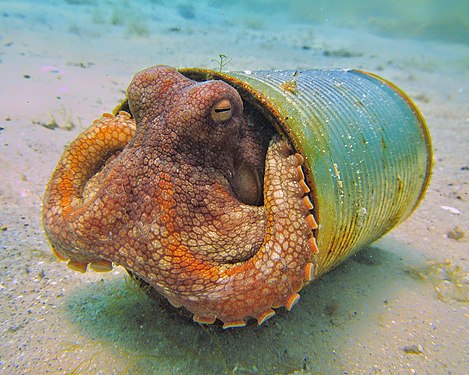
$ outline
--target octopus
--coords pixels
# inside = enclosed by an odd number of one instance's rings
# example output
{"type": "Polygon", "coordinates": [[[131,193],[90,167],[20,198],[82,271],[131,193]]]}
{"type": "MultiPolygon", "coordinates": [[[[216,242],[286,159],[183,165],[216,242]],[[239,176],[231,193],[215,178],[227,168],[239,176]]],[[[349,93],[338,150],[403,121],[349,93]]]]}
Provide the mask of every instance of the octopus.
{"type": "Polygon", "coordinates": [[[298,291],[315,277],[315,258],[318,251],[313,232],[317,225],[311,212],[313,208],[303,170],[304,157],[294,151],[288,141],[247,111],[237,90],[221,80],[195,81],[183,76],[173,67],[155,66],[136,73],[127,90],[128,110],[113,114],[105,113],[70,144],[60,159],[47,186],[43,204],[43,221],[46,234],[55,255],[73,269],[84,273],[89,268],[96,271],[109,271],[115,266],[122,266],[147,284],[176,307],[183,307],[191,313],[195,322],[209,324],[220,321],[224,328],[244,326],[252,318],[260,324],[275,314],[275,309],[283,306],[289,311],[299,299],[298,291]]]}

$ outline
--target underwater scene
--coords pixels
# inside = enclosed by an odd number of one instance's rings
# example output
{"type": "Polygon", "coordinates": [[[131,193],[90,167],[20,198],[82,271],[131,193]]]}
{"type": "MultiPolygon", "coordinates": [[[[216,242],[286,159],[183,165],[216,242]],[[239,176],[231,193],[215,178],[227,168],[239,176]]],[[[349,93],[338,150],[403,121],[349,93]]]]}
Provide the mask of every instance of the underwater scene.
{"type": "Polygon", "coordinates": [[[468,374],[469,362],[469,2],[462,0],[358,1],[330,0],[252,1],[128,0],[0,0],[0,329],[0,374],[436,374],[468,374]]]}

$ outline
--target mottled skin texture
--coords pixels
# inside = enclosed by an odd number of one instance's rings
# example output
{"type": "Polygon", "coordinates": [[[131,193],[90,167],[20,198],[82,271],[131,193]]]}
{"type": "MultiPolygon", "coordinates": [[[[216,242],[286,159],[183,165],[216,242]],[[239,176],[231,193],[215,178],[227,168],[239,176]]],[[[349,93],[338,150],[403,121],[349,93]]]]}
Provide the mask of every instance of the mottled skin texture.
{"type": "Polygon", "coordinates": [[[177,307],[183,306],[194,314],[194,321],[212,323],[217,318],[224,322],[224,327],[241,326],[253,316],[261,323],[275,312],[271,309],[285,305],[289,310],[300,296],[296,293],[314,276],[314,255],[317,251],[311,231],[316,225],[309,211],[312,207],[308,198],[301,168],[302,156],[294,154],[286,141],[255,128],[244,115],[243,102],[235,89],[221,81],[196,82],[184,77],[173,68],[158,66],[137,73],[127,90],[131,116],[123,111],[117,117],[108,114],[97,120],[70,145],[60,160],[48,185],[44,200],[44,226],[54,252],[72,268],[84,272],[89,263],[94,270],[110,270],[114,264],[123,266],[148,283],[177,307]]]}

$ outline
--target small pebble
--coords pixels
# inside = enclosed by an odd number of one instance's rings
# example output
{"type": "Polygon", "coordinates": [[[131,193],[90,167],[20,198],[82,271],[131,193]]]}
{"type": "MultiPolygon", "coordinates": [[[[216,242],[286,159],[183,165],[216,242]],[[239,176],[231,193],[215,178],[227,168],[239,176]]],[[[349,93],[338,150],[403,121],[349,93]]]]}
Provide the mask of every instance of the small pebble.
{"type": "Polygon", "coordinates": [[[440,206],[441,208],[450,212],[454,214],[461,214],[461,212],[457,209],[453,207],[447,206],[440,206]]]}
{"type": "Polygon", "coordinates": [[[454,240],[459,240],[463,239],[465,234],[464,231],[460,230],[460,228],[456,226],[456,227],[451,230],[447,233],[447,237],[454,240]]]}
{"type": "Polygon", "coordinates": [[[408,354],[422,354],[423,352],[423,348],[421,345],[417,345],[413,344],[414,345],[408,345],[403,347],[403,351],[408,354]]]}

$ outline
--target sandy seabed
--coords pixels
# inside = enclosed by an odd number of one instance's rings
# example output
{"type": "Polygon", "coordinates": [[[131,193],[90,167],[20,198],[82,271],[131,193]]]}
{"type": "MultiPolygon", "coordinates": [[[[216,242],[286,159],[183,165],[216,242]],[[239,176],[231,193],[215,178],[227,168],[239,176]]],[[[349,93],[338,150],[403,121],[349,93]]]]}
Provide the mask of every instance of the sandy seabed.
{"type": "Polygon", "coordinates": [[[49,2],[4,1],[0,2],[0,176],[0,241],[2,254],[0,266],[0,374],[424,374],[468,374],[469,290],[468,236],[469,226],[469,46],[417,40],[393,39],[335,26],[282,23],[282,18],[264,20],[261,13],[244,20],[221,9],[161,6],[158,2],[103,2],[100,7],[87,2],[69,1],[57,6],[49,2]],[[414,99],[426,119],[433,139],[435,158],[433,177],[426,197],[414,214],[396,229],[301,292],[301,300],[290,313],[282,311],[260,327],[230,330],[194,325],[169,314],[138,290],[121,267],[106,274],[73,272],[53,256],[43,234],[41,223],[41,201],[46,183],[65,146],[103,112],[110,112],[124,96],[126,87],[135,72],[154,64],[216,68],[219,54],[230,55],[229,70],[248,69],[350,67],[373,71],[396,83],[414,99]]]}

